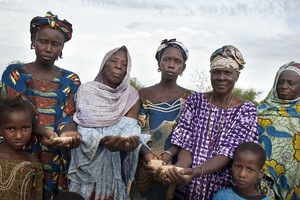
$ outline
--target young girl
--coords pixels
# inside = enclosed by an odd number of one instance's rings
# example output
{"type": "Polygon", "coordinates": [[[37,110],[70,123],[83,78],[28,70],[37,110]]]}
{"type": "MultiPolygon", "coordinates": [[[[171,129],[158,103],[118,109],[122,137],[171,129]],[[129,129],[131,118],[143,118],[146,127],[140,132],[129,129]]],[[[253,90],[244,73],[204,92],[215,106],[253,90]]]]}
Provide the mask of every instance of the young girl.
{"type": "Polygon", "coordinates": [[[269,200],[270,198],[265,195],[260,193],[256,188],[258,181],[262,178],[264,173],[263,168],[264,163],[266,158],[265,150],[258,144],[253,142],[246,142],[239,145],[236,150],[232,168],[233,178],[235,182],[235,186],[233,188],[229,188],[218,191],[212,200],[227,200],[225,199],[240,200],[248,199],[255,200],[269,200]]]}
{"type": "Polygon", "coordinates": [[[3,143],[0,144],[0,174],[1,178],[0,183],[1,187],[0,188],[1,199],[42,199],[43,189],[43,172],[41,162],[33,155],[28,153],[24,150],[24,147],[31,137],[32,129],[36,122],[35,113],[31,105],[19,97],[13,99],[1,100],[0,103],[0,132],[3,137],[3,143]]]}

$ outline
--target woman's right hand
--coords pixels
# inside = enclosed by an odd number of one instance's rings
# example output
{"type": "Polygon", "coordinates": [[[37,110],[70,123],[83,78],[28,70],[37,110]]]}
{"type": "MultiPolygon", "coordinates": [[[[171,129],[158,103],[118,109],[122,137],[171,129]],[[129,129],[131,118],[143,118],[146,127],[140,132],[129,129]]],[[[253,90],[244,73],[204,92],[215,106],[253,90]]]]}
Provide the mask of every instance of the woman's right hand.
{"type": "Polygon", "coordinates": [[[113,152],[120,151],[124,151],[128,152],[132,151],[138,147],[140,138],[137,136],[122,137],[120,136],[106,136],[101,139],[100,145],[102,145],[110,151],[113,152]]]}
{"type": "Polygon", "coordinates": [[[149,177],[153,177],[154,180],[160,180],[159,177],[159,172],[160,170],[155,168],[154,166],[151,166],[151,160],[157,160],[159,159],[156,155],[151,152],[150,152],[146,154],[145,154],[143,158],[143,163],[142,165],[145,171],[148,175],[149,177]]]}

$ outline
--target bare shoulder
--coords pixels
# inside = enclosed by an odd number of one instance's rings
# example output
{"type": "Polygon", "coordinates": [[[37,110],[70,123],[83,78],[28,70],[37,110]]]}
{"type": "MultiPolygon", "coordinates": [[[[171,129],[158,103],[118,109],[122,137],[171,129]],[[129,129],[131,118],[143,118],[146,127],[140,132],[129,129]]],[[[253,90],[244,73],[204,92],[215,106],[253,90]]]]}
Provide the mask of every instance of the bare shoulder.
{"type": "Polygon", "coordinates": [[[137,92],[139,92],[139,96],[142,98],[148,99],[150,97],[155,93],[157,92],[159,88],[158,89],[157,85],[153,85],[153,86],[142,88],[137,92]]]}

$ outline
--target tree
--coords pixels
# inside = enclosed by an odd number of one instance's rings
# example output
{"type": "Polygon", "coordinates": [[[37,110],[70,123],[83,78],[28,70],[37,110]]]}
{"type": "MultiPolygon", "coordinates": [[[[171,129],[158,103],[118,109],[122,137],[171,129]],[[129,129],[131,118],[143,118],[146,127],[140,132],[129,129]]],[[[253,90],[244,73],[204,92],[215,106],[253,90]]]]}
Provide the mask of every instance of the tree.
{"type": "Polygon", "coordinates": [[[246,100],[250,101],[256,105],[258,105],[258,102],[256,100],[258,96],[263,92],[259,91],[258,91],[252,88],[248,89],[234,88],[233,93],[233,94],[242,98],[246,100]]]}
{"type": "Polygon", "coordinates": [[[134,77],[130,79],[130,84],[137,90],[139,90],[142,86],[142,84],[138,81],[136,77],[134,77]]]}
{"type": "Polygon", "coordinates": [[[202,71],[199,71],[197,69],[195,74],[192,74],[192,76],[194,80],[195,81],[193,81],[198,89],[198,91],[203,92],[207,92],[211,90],[212,90],[212,88],[210,84],[210,81],[209,76],[206,72],[202,71]]]}

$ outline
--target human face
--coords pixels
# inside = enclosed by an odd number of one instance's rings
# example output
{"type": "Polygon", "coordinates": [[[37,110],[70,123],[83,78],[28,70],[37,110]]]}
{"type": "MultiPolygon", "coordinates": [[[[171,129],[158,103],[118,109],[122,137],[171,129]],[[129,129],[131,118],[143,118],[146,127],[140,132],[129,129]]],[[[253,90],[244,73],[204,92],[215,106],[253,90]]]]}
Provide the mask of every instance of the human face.
{"type": "Polygon", "coordinates": [[[185,65],[183,57],[180,51],[176,48],[171,46],[164,50],[163,54],[162,54],[160,62],[158,63],[159,65],[159,69],[161,69],[163,78],[169,80],[177,80],[178,75],[182,73],[184,71],[185,67],[185,65]]]}
{"type": "Polygon", "coordinates": [[[300,77],[296,72],[289,70],[285,71],[283,71],[280,75],[278,80],[276,89],[279,98],[285,100],[292,100],[297,98],[300,94],[300,77]]]}
{"type": "Polygon", "coordinates": [[[31,115],[29,111],[26,112],[22,111],[15,111],[7,114],[7,119],[6,119],[1,127],[1,132],[3,136],[4,141],[4,145],[5,145],[10,148],[16,150],[22,150],[23,148],[29,140],[31,136],[32,130],[32,120],[31,115]]]}
{"type": "Polygon", "coordinates": [[[262,177],[263,173],[263,170],[259,168],[258,164],[259,162],[259,157],[251,152],[247,151],[243,151],[238,153],[235,158],[233,162],[232,170],[233,176],[234,182],[235,180],[237,190],[245,194],[251,195],[256,193],[255,187],[254,186],[257,180],[262,177]]]}
{"type": "Polygon", "coordinates": [[[234,87],[236,81],[238,80],[239,74],[236,70],[227,68],[219,68],[211,70],[211,84],[213,88],[214,92],[226,95],[227,94],[231,93],[234,87]]]}
{"type": "Polygon", "coordinates": [[[45,28],[38,31],[37,31],[33,45],[35,49],[36,57],[37,61],[45,65],[53,65],[54,63],[58,58],[62,51],[64,46],[64,38],[63,34],[59,31],[51,28],[45,28]]]}
{"type": "Polygon", "coordinates": [[[115,88],[119,86],[127,73],[127,64],[128,66],[127,56],[126,52],[124,50],[120,49],[111,56],[106,63],[102,71],[103,75],[103,83],[106,85],[110,86],[111,88],[115,88]]]}

